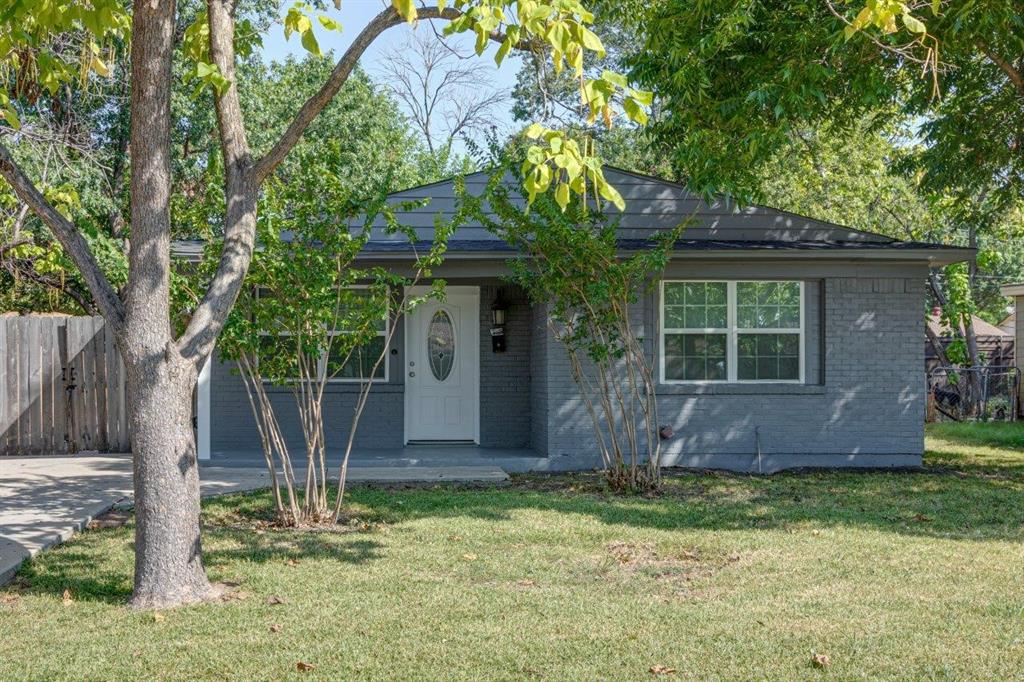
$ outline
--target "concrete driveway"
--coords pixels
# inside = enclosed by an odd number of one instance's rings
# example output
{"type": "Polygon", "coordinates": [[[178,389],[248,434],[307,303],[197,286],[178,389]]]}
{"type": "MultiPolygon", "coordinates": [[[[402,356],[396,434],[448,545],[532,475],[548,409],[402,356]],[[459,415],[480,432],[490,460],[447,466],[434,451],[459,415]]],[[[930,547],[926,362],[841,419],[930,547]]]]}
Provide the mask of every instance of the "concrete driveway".
{"type": "MultiPolygon", "coordinates": [[[[9,580],[23,561],[41,550],[63,541],[86,526],[94,517],[108,510],[119,502],[130,500],[132,493],[131,459],[129,455],[92,456],[0,457],[0,585],[9,580]]],[[[267,486],[266,470],[258,468],[201,467],[201,488],[204,496],[257,488],[267,486]]]]}

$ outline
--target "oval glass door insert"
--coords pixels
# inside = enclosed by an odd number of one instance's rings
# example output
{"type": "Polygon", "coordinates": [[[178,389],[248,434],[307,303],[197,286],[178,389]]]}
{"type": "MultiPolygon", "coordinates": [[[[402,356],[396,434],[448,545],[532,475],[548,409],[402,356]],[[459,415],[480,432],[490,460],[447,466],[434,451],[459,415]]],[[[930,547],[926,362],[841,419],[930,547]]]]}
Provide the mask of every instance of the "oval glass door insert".
{"type": "Polygon", "coordinates": [[[434,314],[428,327],[427,348],[430,368],[435,378],[439,381],[445,381],[451,373],[454,366],[455,352],[455,333],[453,321],[445,310],[437,310],[434,314]]]}

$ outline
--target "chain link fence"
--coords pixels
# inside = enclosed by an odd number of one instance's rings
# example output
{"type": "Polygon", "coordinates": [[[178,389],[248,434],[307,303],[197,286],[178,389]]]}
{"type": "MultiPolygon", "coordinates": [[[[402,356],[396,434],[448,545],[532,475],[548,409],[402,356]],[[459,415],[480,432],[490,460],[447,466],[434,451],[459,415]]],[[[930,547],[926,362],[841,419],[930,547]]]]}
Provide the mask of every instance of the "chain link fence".
{"type": "Polygon", "coordinates": [[[1017,367],[1001,365],[989,365],[981,367],[935,367],[928,373],[928,410],[927,417],[929,421],[951,420],[956,421],[1015,421],[1019,412],[1019,403],[1021,372],[1017,367]]]}

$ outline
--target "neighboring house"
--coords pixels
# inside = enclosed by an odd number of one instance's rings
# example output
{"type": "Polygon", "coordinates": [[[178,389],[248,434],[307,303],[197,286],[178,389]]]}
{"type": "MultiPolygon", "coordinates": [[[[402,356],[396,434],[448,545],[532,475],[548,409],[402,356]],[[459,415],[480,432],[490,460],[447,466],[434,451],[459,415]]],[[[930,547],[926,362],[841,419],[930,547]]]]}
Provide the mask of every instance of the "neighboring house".
{"type": "MultiPolygon", "coordinates": [[[[907,243],[765,207],[738,208],[724,200],[707,204],[674,183],[609,168],[606,175],[628,201],[620,224],[622,252],[645,248],[649,236],[695,216],[696,222],[677,245],[661,282],[644,294],[635,312],[657,372],[659,423],[670,426],[676,435],[663,443],[666,465],[767,471],[802,466],[919,466],[924,446],[925,378],[920,369],[927,268],[972,259],[975,251],[922,243],[907,243]]],[[[596,468],[600,464],[590,420],[571,378],[567,355],[547,330],[545,304],[533,304],[503,279],[512,250],[478,225],[462,228],[450,242],[446,262],[434,272],[449,283],[447,301],[424,304],[400,324],[356,436],[358,454],[415,458],[441,443],[455,456],[502,458],[502,466],[548,470],[596,468]],[[492,304],[506,308],[505,351],[491,350],[492,304]]],[[[261,448],[243,385],[227,364],[215,360],[201,375],[198,412],[200,457],[253,457],[261,448]]],[[[453,212],[453,182],[447,181],[395,193],[394,201],[430,197],[429,205],[399,214],[429,242],[435,214],[453,212]]],[[[324,407],[328,441],[340,449],[349,426],[356,384],[344,379],[330,384],[324,407]]],[[[414,256],[406,237],[379,235],[364,249],[363,260],[403,269],[414,256]]],[[[301,449],[301,436],[288,389],[275,389],[287,436],[301,449]]],[[[198,257],[198,244],[176,243],[179,257],[198,257]]],[[[487,177],[476,173],[465,180],[470,191],[480,191],[487,177]]]]}
{"type": "MultiPolygon", "coordinates": [[[[1012,321],[1012,332],[1015,338],[1015,349],[1014,364],[1024,373],[1024,283],[1018,283],[1003,286],[999,289],[1003,296],[1013,298],[1013,312],[1002,322],[1000,326],[1006,325],[1008,321],[1012,321]]],[[[1020,412],[1024,415],[1024,380],[1019,385],[1019,397],[1018,404],[1020,412]]]]}
{"type": "Polygon", "coordinates": [[[1007,334],[1014,336],[1016,328],[1016,311],[1014,309],[996,325],[1007,334]]]}
{"type": "MultiPolygon", "coordinates": [[[[1000,327],[991,324],[977,316],[973,316],[972,321],[979,349],[985,364],[995,367],[1014,366],[1014,332],[1007,332],[1000,327]]],[[[949,326],[941,321],[941,310],[934,308],[926,321],[931,330],[941,339],[944,349],[954,340],[949,326]]],[[[925,368],[928,373],[941,364],[932,345],[926,338],[924,342],[925,346],[925,368]]]]}

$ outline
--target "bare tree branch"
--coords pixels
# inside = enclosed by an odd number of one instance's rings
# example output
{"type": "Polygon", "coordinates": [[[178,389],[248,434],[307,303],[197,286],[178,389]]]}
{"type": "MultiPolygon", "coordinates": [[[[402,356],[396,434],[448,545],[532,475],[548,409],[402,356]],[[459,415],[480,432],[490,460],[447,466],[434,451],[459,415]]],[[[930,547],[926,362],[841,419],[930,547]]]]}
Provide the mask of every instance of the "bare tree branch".
{"type": "Polygon", "coordinates": [[[31,208],[44,222],[64,248],[78,268],[98,307],[116,332],[124,325],[124,308],[121,300],[99,266],[84,237],[77,227],[57,211],[44,197],[13,159],[5,145],[0,144],[0,172],[21,200],[31,208]]]}
{"type": "MultiPolygon", "coordinates": [[[[255,163],[253,172],[254,182],[258,185],[266,178],[296,144],[307,127],[327,105],[344,84],[360,58],[370,44],[387,29],[406,22],[394,8],[390,7],[375,16],[359,34],[340,59],[324,85],[304,103],[282,136],[266,154],[255,163]]],[[[417,9],[419,20],[441,19],[451,21],[463,16],[461,11],[448,7],[442,10],[436,7],[422,7],[417,9]]],[[[496,31],[490,34],[491,41],[502,42],[505,38],[504,34],[496,31]]],[[[522,49],[529,46],[524,40],[516,47],[522,49]]]]}
{"type": "Polygon", "coordinates": [[[432,155],[439,148],[448,147],[457,136],[485,128],[492,120],[491,111],[507,99],[502,91],[481,86],[488,81],[490,69],[478,61],[470,62],[453,47],[448,45],[436,29],[429,35],[413,34],[405,44],[393,47],[385,53],[381,72],[393,93],[406,107],[416,127],[423,136],[432,155]]]}

